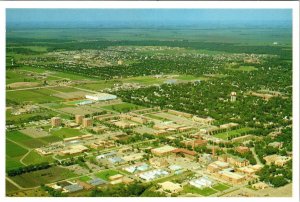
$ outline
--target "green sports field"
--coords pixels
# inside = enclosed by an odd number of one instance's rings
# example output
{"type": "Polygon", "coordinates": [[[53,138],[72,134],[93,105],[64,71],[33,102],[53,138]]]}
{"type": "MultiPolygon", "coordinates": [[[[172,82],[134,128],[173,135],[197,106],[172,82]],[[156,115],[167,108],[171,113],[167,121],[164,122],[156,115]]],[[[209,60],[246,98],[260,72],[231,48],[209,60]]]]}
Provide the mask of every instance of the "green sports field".
{"type": "Polygon", "coordinates": [[[244,128],[240,128],[240,129],[233,130],[226,132],[219,133],[215,135],[214,136],[221,139],[228,140],[226,139],[232,137],[236,136],[240,136],[238,135],[246,133],[253,131],[251,130],[255,130],[253,128],[245,127],[244,128]]]}
{"type": "Polygon", "coordinates": [[[135,110],[143,109],[144,107],[139,106],[134,104],[128,103],[123,103],[119,104],[111,105],[100,107],[107,110],[111,110],[116,111],[121,113],[126,112],[132,111],[135,110]]]}
{"type": "Polygon", "coordinates": [[[84,133],[79,130],[70,128],[61,128],[57,130],[52,130],[51,133],[52,134],[57,137],[63,139],[63,138],[67,138],[81,135],[84,135],[84,133]]]}

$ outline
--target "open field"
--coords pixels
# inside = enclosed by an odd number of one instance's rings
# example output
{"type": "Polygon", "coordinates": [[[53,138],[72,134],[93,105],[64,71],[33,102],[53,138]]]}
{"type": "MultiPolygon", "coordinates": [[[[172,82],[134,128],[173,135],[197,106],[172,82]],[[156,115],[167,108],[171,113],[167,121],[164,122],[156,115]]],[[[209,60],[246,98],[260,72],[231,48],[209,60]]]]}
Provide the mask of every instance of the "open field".
{"type": "Polygon", "coordinates": [[[11,177],[11,179],[23,187],[30,187],[41,186],[39,185],[66,179],[72,177],[76,177],[76,175],[64,168],[56,166],[46,169],[22,174],[17,176],[11,177]]]}
{"type": "Polygon", "coordinates": [[[40,138],[38,138],[44,142],[49,143],[58,142],[56,141],[60,141],[63,139],[57,136],[52,135],[50,136],[40,138]]]}
{"type": "Polygon", "coordinates": [[[85,89],[91,90],[98,91],[102,90],[106,88],[110,88],[114,86],[114,84],[119,83],[119,81],[115,80],[107,80],[103,81],[98,81],[94,83],[90,83],[82,84],[78,85],[78,87],[85,89]]]}
{"type": "Polygon", "coordinates": [[[100,173],[95,174],[95,176],[100,178],[106,181],[108,181],[110,176],[112,176],[118,174],[119,174],[119,172],[115,170],[107,170],[103,171],[98,172],[100,173]]]}
{"type": "Polygon", "coordinates": [[[8,192],[8,194],[19,190],[17,187],[7,180],[5,180],[6,192],[7,194],[8,192]]]}
{"type": "Polygon", "coordinates": [[[6,139],[6,155],[8,155],[10,157],[15,157],[22,156],[28,152],[28,150],[6,139]]]}
{"type": "Polygon", "coordinates": [[[87,176],[83,176],[78,179],[81,181],[86,182],[92,179],[91,177],[87,176]]]}
{"type": "Polygon", "coordinates": [[[54,92],[48,89],[34,89],[32,90],[27,90],[17,91],[12,91],[6,92],[6,99],[11,100],[18,103],[30,102],[35,103],[40,103],[55,102],[63,100],[52,95],[53,93],[54,92]]]}
{"type": "Polygon", "coordinates": [[[68,128],[61,128],[57,130],[51,130],[51,134],[53,134],[53,135],[63,139],[64,138],[75,137],[73,136],[83,135],[84,133],[76,129],[68,128]]]}
{"type": "Polygon", "coordinates": [[[238,136],[242,134],[245,134],[252,131],[254,129],[247,127],[243,128],[241,128],[239,129],[233,130],[226,132],[219,133],[215,135],[214,136],[221,139],[227,140],[228,138],[238,136]]]}
{"type": "Polygon", "coordinates": [[[32,164],[36,164],[44,162],[50,162],[50,163],[54,161],[51,156],[44,156],[40,155],[35,151],[33,150],[29,152],[23,160],[23,164],[24,163],[28,165],[32,164]]]}
{"type": "Polygon", "coordinates": [[[45,191],[40,188],[35,188],[37,189],[24,190],[13,193],[13,191],[10,195],[9,193],[8,196],[15,197],[49,197],[50,195],[45,191]]]}
{"type": "Polygon", "coordinates": [[[226,185],[224,184],[219,183],[211,187],[214,189],[219,191],[223,191],[228,189],[231,187],[228,185],[226,185]]]}
{"type": "Polygon", "coordinates": [[[253,71],[258,70],[256,67],[252,66],[241,66],[237,68],[228,68],[229,70],[238,71],[250,72],[253,71]]]}
{"type": "Polygon", "coordinates": [[[109,105],[101,107],[104,109],[111,110],[119,112],[129,112],[129,111],[142,109],[145,108],[134,104],[128,103],[120,103],[122,104],[109,105]]]}
{"type": "Polygon", "coordinates": [[[24,166],[19,160],[21,157],[22,156],[11,158],[13,157],[9,157],[7,154],[6,159],[6,166],[5,166],[7,170],[13,169],[24,166]]]}
{"type": "Polygon", "coordinates": [[[187,186],[184,186],[184,190],[186,193],[190,193],[199,194],[203,196],[208,196],[216,193],[218,192],[212,189],[207,187],[202,189],[199,189],[195,187],[189,185],[185,185],[187,186]]]}
{"type": "Polygon", "coordinates": [[[46,143],[37,138],[33,138],[22,133],[18,131],[11,131],[6,134],[6,138],[13,141],[18,143],[22,145],[27,148],[37,148],[42,146],[46,143]]]}

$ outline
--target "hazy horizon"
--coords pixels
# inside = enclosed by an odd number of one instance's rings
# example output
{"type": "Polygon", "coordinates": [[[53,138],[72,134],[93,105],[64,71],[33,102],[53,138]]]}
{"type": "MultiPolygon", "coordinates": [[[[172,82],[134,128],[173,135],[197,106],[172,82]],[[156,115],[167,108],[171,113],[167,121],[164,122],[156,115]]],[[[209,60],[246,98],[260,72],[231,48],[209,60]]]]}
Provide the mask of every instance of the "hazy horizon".
{"type": "Polygon", "coordinates": [[[7,27],[16,29],[21,28],[89,28],[106,27],[110,28],[125,27],[184,27],[193,27],[197,28],[202,27],[250,27],[264,26],[275,27],[291,27],[292,23],[292,9],[6,9],[6,21],[7,27]]]}

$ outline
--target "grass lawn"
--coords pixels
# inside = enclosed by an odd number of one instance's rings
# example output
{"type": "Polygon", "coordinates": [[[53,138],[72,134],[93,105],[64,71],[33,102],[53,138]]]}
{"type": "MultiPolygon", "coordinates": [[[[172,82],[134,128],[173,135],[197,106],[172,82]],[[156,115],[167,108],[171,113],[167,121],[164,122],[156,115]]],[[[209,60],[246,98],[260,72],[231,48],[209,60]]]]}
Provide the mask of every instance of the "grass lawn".
{"type": "Polygon", "coordinates": [[[24,147],[31,148],[37,148],[42,146],[46,143],[37,138],[33,138],[22,133],[18,131],[11,131],[6,134],[6,138],[13,141],[18,143],[24,146],[24,147]]]}
{"type": "Polygon", "coordinates": [[[78,176],[67,169],[56,166],[50,168],[46,169],[22,174],[17,176],[12,177],[10,178],[21,186],[26,187],[31,187],[40,186],[41,184],[45,184],[61,180],[67,179],[73,177],[74,177],[78,176]]]}
{"type": "Polygon", "coordinates": [[[183,187],[185,192],[188,193],[190,193],[199,194],[203,196],[208,196],[216,193],[218,192],[208,187],[201,189],[199,189],[190,185],[187,185],[183,187]]]}
{"type": "Polygon", "coordinates": [[[53,135],[63,139],[63,138],[67,138],[76,136],[83,135],[84,133],[76,129],[68,128],[61,128],[57,130],[51,130],[51,134],[53,134],[53,135]]]}
{"type": "Polygon", "coordinates": [[[228,189],[229,188],[231,187],[228,185],[223,184],[219,183],[220,184],[217,184],[211,187],[214,189],[218,190],[219,191],[223,191],[228,189]]]}
{"type": "Polygon", "coordinates": [[[88,176],[83,176],[78,179],[81,181],[86,182],[90,180],[92,180],[92,178],[88,176]]]}
{"type": "Polygon", "coordinates": [[[241,66],[237,68],[227,68],[234,71],[243,71],[248,72],[257,70],[257,68],[253,66],[241,66]]]}
{"type": "Polygon", "coordinates": [[[12,91],[6,92],[6,99],[14,101],[18,103],[28,102],[39,103],[55,102],[62,101],[62,99],[51,95],[55,93],[54,92],[48,89],[44,88],[45,89],[34,89],[30,90],[12,91]]]}
{"type": "Polygon", "coordinates": [[[215,135],[214,136],[221,139],[227,140],[228,137],[238,136],[243,133],[247,133],[252,131],[253,129],[254,128],[245,127],[244,128],[240,128],[240,129],[233,130],[226,132],[219,133],[215,135]]]}
{"type": "Polygon", "coordinates": [[[107,110],[111,110],[116,111],[121,113],[128,112],[133,110],[137,110],[145,108],[144,107],[129,103],[123,103],[119,104],[111,105],[100,107],[107,110]]]}
{"type": "Polygon", "coordinates": [[[43,156],[39,155],[36,151],[32,150],[23,160],[24,163],[28,165],[32,164],[36,164],[44,162],[49,162],[49,163],[53,161],[54,161],[51,156],[43,156]]]}
{"type": "Polygon", "coordinates": [[[119,174],[119,172],[115,170],[104,170],[106,171],[102,171],[95,174],[95,176],[104,180],[108,181],[110,176],[112,176],[118,174],[119,174]]]}
{"type": "Polygon", "coordinates": [[[15,157],[22,156],[28,152],[28,150],[10,141],[6,139],[6,155],[10,157],[15,157]]]}

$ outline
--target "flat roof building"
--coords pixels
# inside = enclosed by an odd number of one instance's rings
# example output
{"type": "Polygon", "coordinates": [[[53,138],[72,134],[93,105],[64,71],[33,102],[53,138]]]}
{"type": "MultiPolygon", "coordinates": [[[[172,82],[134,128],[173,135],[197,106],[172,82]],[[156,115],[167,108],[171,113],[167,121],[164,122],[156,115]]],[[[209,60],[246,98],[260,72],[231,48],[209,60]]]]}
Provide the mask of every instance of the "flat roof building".
{"type": "Polygon", "coordinates": [[[83,118],[83,127],[85,128],[93,126],[93,123],[91,118],[83,118]]]}
{"type": "Polygon", "coordinates": [[[115,99],[118,97],[115,95],[110,94],[106,93],[98,93],[96,94],[88,95],[84,96],[88,99],[94,100],[97,101],[103,101],[115,99]]]}
{"type": "Polygon", "coordinates": [[[177,193],[183,191],[183,189],[181,185],[177,183],[169,182],[171,181],[168,181],[160,183],[157,184],[161,186],[161,189],[159,190],[165,191],[169,193],[177,193]]]}
{"type": "Polygon", "coordinates": [[[61,125],[61,118],[59,117],[52,117],[51,120],[51,124],[53,127],[57,127],[61,125]]]}
{"type": "Polygon", "coordinates": [[[167,145],[165,145],[165,146],[157,148],[151,150],[152,153],[158,156],[168,155],[169,154],[173,152],[171,151],[173,151],[177,148],[167,145]]]}
{"type": "Polygon", "coordinates": [[[82,124],[84,116],[82,115],[75,115],[75,122],[78,124],[82,124]]]}

